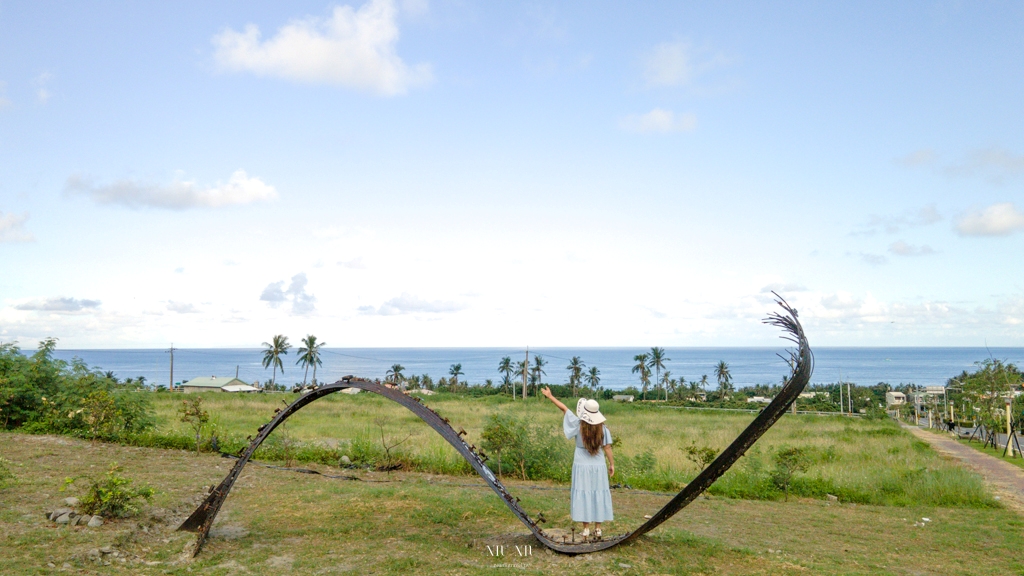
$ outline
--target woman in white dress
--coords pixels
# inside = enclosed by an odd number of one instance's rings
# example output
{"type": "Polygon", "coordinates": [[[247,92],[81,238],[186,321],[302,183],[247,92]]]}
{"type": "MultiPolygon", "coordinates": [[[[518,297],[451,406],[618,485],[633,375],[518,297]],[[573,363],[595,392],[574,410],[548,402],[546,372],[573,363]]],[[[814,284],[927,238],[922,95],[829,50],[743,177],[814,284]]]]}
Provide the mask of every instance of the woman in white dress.
{"type": "Polygon", "coordinates": [[[561,402],[553,396],[549,388],[545,387],[541,392],[564,413],[563,430],[566,438],[576,438],[576,448],[573,461],[571,491],[571,516],[574,521],[583,523],[582,537],[590,536],[589,523],[595,523],[594,537],[602,537],[601,522],[613,521],[613,512],[608,478],[614,475],[614,463],[611,434],[604,424],[606,418],[599,410],[597,400],[581,398],[578,402],[575,415],[561,402]]]}

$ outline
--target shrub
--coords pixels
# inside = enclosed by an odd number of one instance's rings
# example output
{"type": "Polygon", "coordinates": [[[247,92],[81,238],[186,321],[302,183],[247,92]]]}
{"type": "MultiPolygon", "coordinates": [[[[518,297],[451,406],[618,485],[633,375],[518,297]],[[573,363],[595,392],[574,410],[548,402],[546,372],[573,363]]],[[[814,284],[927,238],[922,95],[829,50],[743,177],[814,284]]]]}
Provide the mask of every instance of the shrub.
{"type": "MultiPolygon", "coordinates": [[[[153,488],[144,485],[136,488],[131,486],[133,480],[120,475],[120,467],[114,462],[102,480],[89,479],[90,483],[86,493],[81,499],[82,510],[87,514],[94,514],[109,518],[121,518],[131,516],[139,512],[139,499],[149,501],[155,492],[153,488]]],[[[61,491],[71,485],[81,477],[67,477],[61,491]]]]}
{"type": "Polygon", "coordinates": [[[787,501],[794,473],[807,471],[810,465],[810,459],[805,448],[795,447],[782,447],[772,456],[775,467],[771,474],[772,483],[785,494],[787,501]]]}
{"type": "Polygon", "coordinates": [[[510,414],[500,412],[489,415],[483,430],[481,448],[495,455],[500,473],[504,473],[507,464],[525,480],[532,478],[548,478],[556,480],[564,480],[570,478],[571,470],[569,454],[564,445],[545,427],[530,424],[526,420],[510,414]]]}
{"type": "Polygon", "coordinates": [[[708,446],[697,446],[695,442],[684,448],[687,459],[694,463],[698,468],[699,471],[703,471],[710,463],[714,461],[718,454],[718,451],[708,446]]]}
{"type": "Polygon", "coordinates": [[[69,363],[52,357],[57,339],[49,338],[41,342],[38,351],[27,358],[14,343],[0,344],[0,425],[7,429],[23,428],[26,432],[67,434],[94,439],[118,440],[151,428],[153,424],[148,396],[140,393],[138,383],[121,383],[95,370],[91,370],[78,358],[69,363]]]}

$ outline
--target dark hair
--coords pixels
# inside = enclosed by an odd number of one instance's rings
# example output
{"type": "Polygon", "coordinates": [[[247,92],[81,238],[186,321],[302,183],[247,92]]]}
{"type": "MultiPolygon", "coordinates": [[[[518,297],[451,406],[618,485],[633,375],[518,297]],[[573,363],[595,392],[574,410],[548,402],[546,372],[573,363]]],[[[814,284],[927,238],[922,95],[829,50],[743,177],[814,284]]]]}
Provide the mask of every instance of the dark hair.
{"type": "Polygon", "coordinates": [[[580,420],[581,428],[581,435],[584,448],[592,455],[597,455],[603,443],[604,436],[603,431],[603,423],[594,425],[580,420]]]}

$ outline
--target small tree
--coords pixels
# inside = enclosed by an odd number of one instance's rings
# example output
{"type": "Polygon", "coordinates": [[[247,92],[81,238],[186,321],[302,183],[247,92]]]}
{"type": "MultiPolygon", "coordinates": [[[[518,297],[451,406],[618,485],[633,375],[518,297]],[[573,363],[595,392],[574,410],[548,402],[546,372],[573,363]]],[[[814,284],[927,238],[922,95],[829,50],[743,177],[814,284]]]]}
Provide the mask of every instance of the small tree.
{"type": "Polygon", "coordinates": [[[392,464],[392,459],[391,450],[405,442],[413,435],[409,433],[402,439],[397,441],[392,437],[385,437],[385,427],[389,421],[387,418],[379,417],[373,421],[379,428],[382,447],[385,452],[386,463],[384,468],[390,476],[390,472],[394,467],[392,464]]]}
{"type": "Polygon", "coordinates": [[[518,467],[523,479],[527,480],[526,465],[526,453],[529,442],[529,429],[525,422],[511,415],[502,413],[490,414],[487,420],[482,435],[481,447],[497,456],[499,478],[502,473],[502,464],[506,458],[514,467],[518,467]]]}
{"type": "Polygon", "coordinates": [[[209,420],[209,414],[202,407],[202,398],[199,396],[193,396],[182,401],[182,405],[179,409],[180,421],[189,425],[195,432],[195,439],[196,453],[198,456],[200,445],[201,433],[209,420]]]}
{"type": "Polygon", "coordinates": [[[703,471],[708,465],[714,461],[718,454],[718,451],[708,446],[699,446],[694,442],[684,449],[687,459],[694,463],[698,467],[699,471],[703,471]]]}
{"type": "Polygon", "coordinates": [[[791,447],[782,447],[773,456],[775,467],[771,474],[772,483],[784,492],[787,502],[790,488],[793,477],[797,472],[806,472],[810,466],[809,456],[805,448],[791,447]]]}

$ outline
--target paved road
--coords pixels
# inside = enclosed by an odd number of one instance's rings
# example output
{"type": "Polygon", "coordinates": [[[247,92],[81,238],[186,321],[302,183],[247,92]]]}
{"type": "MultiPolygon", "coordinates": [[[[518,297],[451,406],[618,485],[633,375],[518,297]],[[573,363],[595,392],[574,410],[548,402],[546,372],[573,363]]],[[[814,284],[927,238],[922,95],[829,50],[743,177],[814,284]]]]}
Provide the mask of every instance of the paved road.
{"type": "Polygon", "coordinates": [[[903,427],[911,431],[915,436],[931,445],[936,451],[959,460],[982,476],[1006,505],[1024,514],[1024,469],[1008,463],[970,447],[961,444],[947,435],[929,432],[914,426],[910,426],[900,423],[903,427]]]}

